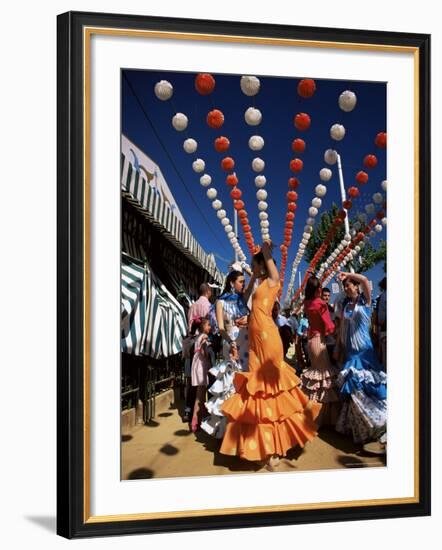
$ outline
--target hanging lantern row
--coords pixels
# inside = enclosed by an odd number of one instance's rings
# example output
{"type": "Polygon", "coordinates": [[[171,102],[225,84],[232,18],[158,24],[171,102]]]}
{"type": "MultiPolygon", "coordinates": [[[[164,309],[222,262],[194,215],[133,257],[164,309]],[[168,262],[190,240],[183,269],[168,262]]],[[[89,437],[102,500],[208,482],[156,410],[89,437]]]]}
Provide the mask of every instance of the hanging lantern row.
{"type": "MultiPolygon", "coordinates": [[[[337,271],[344,260],[349,261],[359,253],[361,244],[366,242],[371,237],[382,231],[382,226],[386,225],[387,221],[384,210],[379,210],[371,221],[365,226],[363,230],[357,233],[353,230],[354,235],[352,240],[345,245],[343,241],[329,257],[322,267],[323,269],[317,274],[321,279],[329,281],[331,276],[337,271]],[[331,263],[331,268],[329,267],[331,263]]],[[[346,235],[345,241],[349,241],[348,240],[346,235]]]]}
{"type": "Polygon", "coordinates": [[[291,276],[287,291],[286,300],[288,300],[292,292],[297,270],[301,262],[313,231],[313,226],[315,222],[315,219],[322,204],[322,198],[326,193],[327,189],[325,185],[320,184],[315,187],[315,197],[312,199],[311,206],[308,211],[309,216],[306,221],[306,225],[304,226],[304,230],[301,241],[298,247],[298,251],[293,262],[291,276]]]}
{"type": "MultiPolygon", "coordinates": [[[[361,223],[366,223],[368,217],[363,213],[358,214],[358,221],[354,223],[349,235],[345,235],[339,246],[333,251],[322,265],[318,273],[318,277],[321,278],[324,272],[336,259],[342,252],[356,234],[356,231],[361,228],[361,223]]],[[[387,206],[381,193],[374,193],[372,198],[374,203],[378,205],[382,204],[383,209],[387,206]]],[[[386,222],[385,214],[384,210],[380,210],[376,213],[376,217],[379,221],[384,219],[384,226],[386,222]]],[[[375,206],[371,203],[365,206],[365,211],[369,214],[373,214],[375,210],[375,206]]],[[[383,228],[377,224],[374,231],[378,232],[383,228]]],[[[386,188],[386,181],[383,181],[381,185],[386,188]]],[[[344,204],[348,201],[344,201],[344,204]]]]}

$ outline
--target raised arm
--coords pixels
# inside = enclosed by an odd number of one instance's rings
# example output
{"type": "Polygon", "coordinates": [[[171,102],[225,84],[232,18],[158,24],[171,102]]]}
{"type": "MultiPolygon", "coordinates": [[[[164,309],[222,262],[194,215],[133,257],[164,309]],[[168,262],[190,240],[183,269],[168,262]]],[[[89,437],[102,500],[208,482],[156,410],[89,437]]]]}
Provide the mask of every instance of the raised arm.
{"type": "Polygon", "coordinates": [[[342,280],[348,277],[358,282],[363,293],[365,297],[367,305],[370,306],[371,304],[371,292],[369,283],[368,278],[361,274],[345,272],[341,272],[338,277],[342,280]]]}
{"type": "Polygon", "coordinates": [[[256,279],[253,273],[250,273],[250,278],[246,289],[244,293],[244,303],[247,304],[254,287],[254,284],[256,279]]]}
{"type": "Polygon", "coordinates": [[[280,281],[279,277],[279,273],[271,253],[272,247],[270,241],[264,241],[261,249],[263,254],[267,270],[269,282],[269,286],[272,287],[278,286],[280,281]]]}

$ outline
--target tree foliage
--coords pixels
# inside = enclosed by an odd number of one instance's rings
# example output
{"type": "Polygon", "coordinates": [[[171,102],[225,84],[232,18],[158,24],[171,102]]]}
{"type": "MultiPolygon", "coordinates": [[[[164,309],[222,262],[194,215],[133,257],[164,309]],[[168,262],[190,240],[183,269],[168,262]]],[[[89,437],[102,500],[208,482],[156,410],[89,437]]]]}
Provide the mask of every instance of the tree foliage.
{"type": "MultiPolygon", "coordinates": [[[[339,211],[339,208],[334,202],[330,209],[322,213],[318,223],[313,227],[313,231],[305,250],[305,260],[311,262],[317,250],[324,241],[329,228],[339,211]]],[[[382,240],[376,250],[368,241],[354,261],[351,264],[356,272],[361,273],[366,272],[379,262],[384,261],[384,271],[386,271],[386,243],[382,240]]],[[[334,237],[331,241],[324,255],[321,259],[319,265],[336,249],[341,242],[345,234],[345,224],[339,226],[334,237]]],[[[350,227],[356,220],[350,218],[350,227]]]]}

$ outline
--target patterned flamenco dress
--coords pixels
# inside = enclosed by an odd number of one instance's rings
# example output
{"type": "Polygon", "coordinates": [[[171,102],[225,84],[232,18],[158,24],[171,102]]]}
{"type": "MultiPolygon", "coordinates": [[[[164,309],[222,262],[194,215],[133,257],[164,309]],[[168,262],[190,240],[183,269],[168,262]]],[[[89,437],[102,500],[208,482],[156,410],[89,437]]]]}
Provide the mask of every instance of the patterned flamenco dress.
{"type": "Polygon", "coordinates": [[[299,387],[300,380],[289,365],[283,361],[283,348],[278,329],[271,316],[272,308],[277,296],[279,287],[270,287],[266,278],[258,287],[253,296],[252,309],[249,319],[249,372],[236,372],[234,378],[235,393],[223,403],[222,410],[228,420],[226,430],[220,452],[227,455],[238,455],[242,458],[252,461],[263,461],[270,455],[286,456],[288,450],[298,445],[302,447],[317,435],[315,420],[321,408],[321,404],[309,400],[299,387]]]}

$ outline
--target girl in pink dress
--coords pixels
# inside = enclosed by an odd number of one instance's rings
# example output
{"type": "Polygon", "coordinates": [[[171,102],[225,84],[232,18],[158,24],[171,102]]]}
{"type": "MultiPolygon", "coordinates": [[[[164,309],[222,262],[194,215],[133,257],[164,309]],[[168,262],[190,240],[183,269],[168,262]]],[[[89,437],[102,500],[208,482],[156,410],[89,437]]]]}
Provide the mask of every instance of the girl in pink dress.
{"type": "Polygon", "coordinates": [[[327,304],[321,297],[321,283],[317,277],[311,276],[306,285],[304,305],[304,312],[309,322],[308,337],[308,349],[311,365],[302,373],[301,380],[303,390],[311,400],[322,403],[321,411],[316,421],[318,425],[335,425],[340,411],[340,401],[336,384],[336,380],[339,370],[331,364],[325,341],[326,336],[333,333],[335,329],[334,323],[332,322],[327,304]]]}
{"type": "Polygon", "coordinates": [[[194,350],[194,354],[191,367],[191,380],[192,386],[197,386],[196,396],[191,425],[191,429],[194,433],[199,429],[201,411],[202,405],[205,401],[208,382],[208,371],[211,367],[211,355],[210,342],[208,338],[211,329],[209,320],[204,318],[203,320],[194,319],[193,323],[199,323],[198,331],[199,333],[195,342],[194,350]]]}

